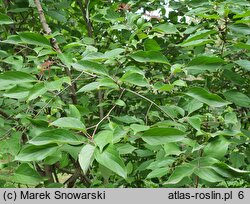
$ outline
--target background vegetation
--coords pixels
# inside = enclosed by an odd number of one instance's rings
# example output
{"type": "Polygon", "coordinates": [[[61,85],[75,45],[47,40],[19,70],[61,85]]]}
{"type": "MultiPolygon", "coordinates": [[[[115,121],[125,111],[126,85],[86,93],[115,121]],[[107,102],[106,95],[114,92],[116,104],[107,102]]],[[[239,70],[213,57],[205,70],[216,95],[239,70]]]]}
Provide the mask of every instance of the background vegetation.
{"type": "Polygon", "coordinates": [[[2,0],[0,6],[0,183],[0,187],[249,187],[250,153],[250,127],[249,116],[250,100],[249,96],[250,46],[250,3],[246,0],[191,0],[169,1],[151,0],[147,1],[87,0],[2,0]]]}

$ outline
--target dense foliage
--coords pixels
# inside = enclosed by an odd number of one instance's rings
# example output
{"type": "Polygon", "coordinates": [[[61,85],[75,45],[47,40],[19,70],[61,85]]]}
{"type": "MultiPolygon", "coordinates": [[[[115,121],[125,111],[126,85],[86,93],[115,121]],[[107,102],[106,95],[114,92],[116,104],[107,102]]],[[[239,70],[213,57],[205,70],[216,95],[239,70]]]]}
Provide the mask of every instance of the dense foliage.
{"type": "Polygon", "coordinates": [[[184,0],[174,1],[152,0],[146,1],[88,0],[2,0],[0,6],[0,163],[0,187],[241,187],[249,187],[250,179],[250,124],[249,120],[250,98],[250,76],[250,53],[250,2],[246,0],[184,0]]]}

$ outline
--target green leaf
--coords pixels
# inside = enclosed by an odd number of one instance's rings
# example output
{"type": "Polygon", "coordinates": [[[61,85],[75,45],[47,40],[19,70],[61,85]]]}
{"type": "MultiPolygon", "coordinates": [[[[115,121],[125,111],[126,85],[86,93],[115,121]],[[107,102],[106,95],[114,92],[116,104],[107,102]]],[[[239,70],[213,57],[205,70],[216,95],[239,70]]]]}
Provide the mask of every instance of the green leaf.
{"type": "Polygon", "coordinates": [[[118,55],[122,53],[126,50],[121,48],[117,48],[109,51],[106,51],[103,56],[103,57],[108,59],[113,58],[118,56],[120,56],[118,55]]]}
{"type": "Polygon", "coordinates": [[[71,83],[71,81],[69,77],[63,77],[58,79],[57,79],[54,81],[45,82],[45,86],[47,90],[52,91],[56,91],[54,90],[58,91],[61,90],[63,86],[62,87],[63,83],[66,83],[70,85],[71,83]]]}
{"type": "Polygon", "coordinates": [[[44,159],[44,164],[48,165],[52,165],[62,160],[62,152],[59,150],[56,151],[56,152],[49,156],[44,159]]]}
{"type": "Polygon", "coordinates": [[[196,168],[194,172],[196,175],[202,179],[203,179],[209,182],[219,182],[225,180],[221,175],[216,172],[213,168],[209,167],[204,167],[202,168],[196,168]]]}
{"type": "Polygon", "coordinates": [[[73,57],[72,53],[59,53],[57,54],[59,58],[62,62],[62,63],[68,67],[69,68],[70,68],[73,61],[72,57],[73,59],[73,57]]]}
{"type": "Polygon", "coordinates": [[[51,123],[50,125],[53,125],[58,127],[72,129],[79,130],[85,132],[86,132],[86,130],[85,126],[79,119],[71,117],[64,117],[60,118],[51,123]]]}
{"type": "Polygon", "coordinates": [[[77,92],[77,93],[86,92],[92,91],[100,88],[101,84],[100,86],[100,82],[93,82],[91,83],[90,83],[80,88],[77,92]]]}
{"type": "Polygon", "coordinates": [[[160,45],[153,39],[147,39],[146,41],[145,39],[144,46],[145,51],[160,51],[161,49],[160,45]]]}
{"type": "Polygon", "coordinates": [[[125,179],[126,179],[127,175],[127,171],[126,167],[124,163],[120,157],[118,152],[115,148],[114,146],[110,145],[101,153],[99,150],[95,151],[95,158],[97,161],[99,163],[117,174],[125,179]]]}
{"type": "Polygon", "coordinates": [[[4,58],[9,56],[8,52],[4,51],[5,50],[0,50],[0,58],[4,58]]]}
{"type": "Polygon", "coordinates": [[[250,174],[250,171],[242,170],[238,169],[224,163],[221,162],[215,165],[218,166],[221,168],[229,170],[234,173],[239,174],[250,174]]]}
{"type": "Polygon", "coordinates": [[[229,28],[230,30],[237,34],[250,35],[250,29],[249,25],[243,24],[232,24],[234,25],[230,25],[229,28]]]}
{"type": "Polygon", "coordinates": [[[165,144],[169,142],[177,142],[183,140],[186,134],[183,132],[177,129],[171,128],[152,128],[144,132],[143,136],[142,134],[142,139],[146,142],[151,145],[158,145],[165,144]]]}
{"type": "Polygon", "coordinates": [[[139,74],[140,73],[126,72],[122,77],[120,80],[124,82],[125,82],[139,86],[149,86],[149,84],[143,75],[139,74]]]}
{"type": "Polygon", "coordinates": [[[32,168],[31,167],[29,164],[25,163],[19,166],[12,177],[11,176],[11,181],[17,183],[26,185],[30,185],[35,186],[39,184],[43,181],[43,178],[32,168]]]}
{"type": "Polygon", "coordinates": [[[215,94],[213,94],[204,89],[200,87],[193,87],[189,89],[189,91],[185,93],[187,95],[193,98],[210,106],[215,107],[221,107],[230,104],[230,103],[224,100],[219,96],[215,94]]]}
{"type": "Polygon", "coordinates": [[[38,83],[34,85],[30,90],[29,95],[27,101],[30,101],[35,99],[41,96],[45,93],[46,93],[47,90],[45,86],[44,87],[44,83],[38,83]]]}
{"type": "Polygon", "coordinates": [[[248,60],[238,60],[234,62],[243,68],[248,71],[250,71],[250,61],[248,60]]]}
{"type": "Polygon", "coordinates": [[[164,145],[164,150],[166,154],[165,153],[166,157],[168,155],[180,155],[182,152],[180,149],[179,145],[175,143],[168,143],[164,145]]]}
{"type": "Polygon", "coordinates": [[[6,91],[3,95],[5,97],[13,98],[18,99],[22,99],[26,98],[29,94],[29,90],[30,92],[29,88],[18,86],[16,86],[6,91]]]}
{"type": "Polygon", "coordinates": [[[154,169],[153,171],[148,174],[146,178],[149,179],[154,178],[158,177],[156,178],[161,178],[162,177],[168,173],[168,168],[157,168],[159,169],[154,169]]]}
{"type": "Polygon", "coordinates": [[[184,43],[184,42],[180,44],[178,44],[182,47],[195,46],[199,46],[209,44],[214,42],[213,40],[209,39],[198,39],[200,40],[196,40],[184,43]]]}
{"type": "Polygon", "coordinates": [[[184,112],[185,113],[183,109],[177,106],[173,105],[168,105],[168,104],[164,106],[161,106],[161,108],[165,113],[172,118],[178,118],[179,115],[184,116],[184,112]]]}
{"type": "Polygon", "coordinates": [[[216,33],[216,31],[214,30],[202,30],[198,31],[194,34],[191,35],[184,41],[183,42],[184,45],[185,43],[201,39],[202,38],[207,37],[208,35],[216,33]]]}
{"type": "Polygon", "coordinates": [[[190,175],[194,172],[194,168],[195,168],[193,165],[189,164],[186,163],[176,167],[172,174],[170,176],[168,180],[163,184],[175,184],[179,183],[182,179],[188,176],[192,176],[190,175]]]}
{"type": "Polygon", "coordinates": [[[232,152],[230,155],[229,159],[231,163],[234,168],[240,168],[246,164],[245,159],[246,155],[242,154],[244,153],[236,152],[232,152]]]}
{"type": "Polygon", "coordinates": [[[151,127],[148,126],[136,124],[132,124],[131,126],[130,124],[130,128],[133,130],[134,134],[137,134],[139,132],[145,131],[149,129],[151,127]]]}
{"type": "Polygon", "coordinates": [[[205,146],[204,151],[204,156],[212,157],[218,159],[223,159],[223,158],[227,152],[229,144],[229,142],[223,137],[217,137],[216,139],[211,142],[210,142],[205,146]]]}
{"type": "Polygon", "coordinates": [[[130,55],[130,57],[134,59],[135,61],[142,62],[147,63],[145,62],[160,63],[169,64],[168,60],[167,59],[161,52],[157,51],[137,51],[130,55]]]}
{"type": "Polygon", "coordinates": [[[224,119],[225,117],[225,124],[230,125],[231,124],[236,125],[238,123],[237,116],[235,112],[228,112],[230,113],[226,113],[224,119]]]}
{"type": "Polygon", "coordinates": [[[120,155],[123,154],[130,154],[137,148],[128,143],[125,144],[117,144],[115,145],[120,155]]]}
{"type": "Polygon", "coordinates": [[[165,24],[161,24],[157,26],[156,26],[151,30],[154,31],[166,34],[174,34],[178,33],[178,31],[175,25],[174,24],[166,23],[165,24]]]}
{"type": "Polygon", "coordinates": [[[51,155],[58,150],[59,147],[55,144],[50,144],[46,145],[37,146],[33,145],[26,145],[15,158],[15,160],[20,161],[26,162],[35,161],[40,161],[51,155]]]}
{"type": "Polygon", "coordinates": [[[8,72],[1,73],[0,76],[0,82],[1,86],[5,86],[13,84],[13,85],[18,84],[26,83],[30,82],[34,82],[38,80],[33,76],[29,74],[23,72],[15,71],[6,71],[8,72]]]}
{"type": "Polygon", "coordinates": [[[192,164],[198,168],[204,167],[208,167],[213,165],[219,162],[220,161],[212,157],[199,157],[190,162],[190,164],[192,164]]]}
{"type": "Polygon", "coordinates": [[[61,146],[60,149],[62,151],[67,153],[71,156],[72,156],[76,161],[78,157],[82,148],[82,146],[74,146],[66,144],[65,144],[61,146]]]}
{"type": "Polygon", "coordinates": [[[51,47],[49,40],[47,38],[40,34],[31,32],[22,32],[18,33],[19,36],[23,42],[29,44],[38,46],[47,47],[51,47]]]}
{"type": "Polygon", "coordinates": [[[89,167],[93,161],[94,160],[94,156],[95,146],[93,146],[89,144],[88,144],[84,146],[79,154],[79,163],[82,169],[84,174],[86,174],[89,168],[89,167]]]}
{"type": "Polygon", "coordinates": [[[199,101],[195,99],[190,100],[192,101],[188,101],[188,102],[184,108],[184,109],[188,111],[188,115],[189,115],[197,110],[200,110],[198,109],[202,108],[203,105],[204,104],[199,101]]]}
{"type": "Polygon", "coordinates": [[[73,63],[72,66],[72,67],[78,71],[84,71],[97,74],[108,76],[108,72],[105,66],[101,64],[94,62],[89,61],[85,61],[81,60],[83,61],[78,61],[77,63],[73,63]]]}
{"type": "MultiPolygon", "coordinates": [[[[6,154],[7,155],[11,155],[15,156],[20,150],[21,146],[21,140],[22,134],[20,132],[16,132],[12,134],[11,133],[11,137],[5,140],[1,140],[0,141],[0,155],[6,154]]],[[[0,162],[1,163],[3,163],[3,161],[0,162]]],[[[0,137],[2,139],[1,136],[0,137]]]]}
{"type": "Polygon", "coordinates": [[[52,19],[60,22],[65,23],[67,22],[67,19],[65,15],[63,15],[64,13],[58,10],[52,11],[53,10],[49,10],[45,13],[52,18],[52,19]]]}
{"type": "Polygon", "coordinates": [[[216,56],[197,56],[189,62],[188,66],[185,68],[187,69],[189,73],[194,74],[201,73],[205,71],[213,72],[219,69],[223,65],[224,61],[224,60],[216,56]]]}
{"type": "Polygon", "coordinates": [[[140,123],[144,122],[142,120],[137,118],[134,116],[124,115],[126,116],[113,116],[113,118],[119,121],[127,124],[136,123],[140,123]]]}
{"type": "Polygon", "coordinates": [[[107,144],[108,144],[112,143],[113,137],[113,131],[109,130],[104,130],[99,132],[98,133],[98,134],[94,136],[94,140],[97,145],[100,149],[101,153],[103,149],[107,144]]]}
{"type": "Polygon", "coordinates": [[[201,116],[199,115],[195,115],[191,117],[188,117],[186,118],[188,123],[195,129],[198,131],[202,131],[200,129],[202,121],[201,116]]]}
{"type": "Polygon", "coordinates": [[[73,133],[67,130],[63,129],[53,129],[55,130],[51,130],[43,132],[37,136],[33,138],[29,141],[30,144],[37,145],[44,145],[53,143],[62,144],[70,144],[75,145],[82,144],[84,141],[84,137],[80,136],[81,135],[76,135],[73,133]]]}
{"type": "Polygon", "coordinates": [[[114,81],[109,78],[101,78],[103,79],[98,79],[98,81],[93,82],[86,85],[81,88],[77,91],[78,92],[76,93],[87,92],[100,89],[104,87],[105,88],[117,89],[119,88],[117,84],[115,83],[114,82],[114,81]]]}
{"type": "Polygon", "coordinates": [[[69,113],[67,115],[68,117],[72,117],[77,119],[80,120],[81,118],[81,113],[80,112],[75,105],[71,104],[69,104],[69,113]]]}
{"type": "Polygon", "coordinates": [[[0,41],[0,42],[4,43],[13,44],[18,45],[16,44],[22,43],[22,42],[19,36],[17,35],[12,35],[8,36],[6,40],[2,41],[0,41]]]}
{"type": "Polygon", "coordinates": [[[250,98],[246,95],[240,92],[234,90],[228,91],[227,91],[222,94],[226,97],[227,100],[232,102],[237,105],[243,107],[250,108],[250,98]]]}
{"type": "Polygon", "coordinates": [[[126,104],[123,100],[119,99],[118,98],[115,102],[115,104],[119,106],[124,107],[126,106],[126,104]]]}
{"type": "Polygon", "coordinates": [[[12,19],[7,15],[2,13],[0,13],[0,25],[9,24],[13,24],[14,23],[12,19]]]}
{"type": "Polygon", "coordinates": [[[163,168],[161,167],[167,168],[174,163],[176,159],[175,159],[172,157],[164,157],[160,159],[158,159],[155,161],[154,161],[151,163],[150,164],[147,168],[148,169],[155,170],[153,169],[163,168]]]}

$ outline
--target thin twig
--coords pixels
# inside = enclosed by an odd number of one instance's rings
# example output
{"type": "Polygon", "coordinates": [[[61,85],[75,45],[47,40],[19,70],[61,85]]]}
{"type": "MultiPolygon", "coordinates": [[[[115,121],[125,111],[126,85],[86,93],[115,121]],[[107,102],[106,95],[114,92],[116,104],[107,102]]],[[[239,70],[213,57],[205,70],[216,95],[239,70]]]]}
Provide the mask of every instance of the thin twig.
{"type": "Polygon", "coordinates": [[[1,109],[0,111],[0,115],[1,115],[6,119],[8,119],[17,120],[11,116],[12,115],[9,115],[3,111],[1,109]]]}
{"type": "MultiPolygon", "coordinates": [[[[88,7],[89,7],[89,0],[85,0],[85,4],[83,6],[82,0],[76,0],[76,1],[79,6],[80,10],[81,10],[84,22],[87,28],[88,33],[88,37],[93,38],[93,29],[90,19],[88,7]]],[[[98,102],[100,105],[103,101],[103,92],[100,90],[98,90],[98,102]]],[[[101,120],[104,116],[104,111],[102,106],[99,106],[99,116],[101,120]]]]}
{"type": "Polygon", "coordinates": [[[146,113],[145,118],[145,123],[147,126],[148,122],[148,118],[147,120],[149,112],[153,104],[154,103],[151,103],[146,113]]]}
{"type": "Polygon", "coordinates": [[[77,0],[77,2],[79,6],[82,13],[82,14],[84,21],[85,24],[87,28],[88,34],[89,37],[93,37],[93,30],[92,25],[89,19],[89,14],[88,7],[89,1],[87,0],[85,0],[85,9],[82,2],[82,0],[77,0]]]}
{"type": "Polygon", "coordinates": [[[171,116],[162,108],[153,101],[150,99],[136,92],[129,89],[125,89],[125,90],[134,94],[146,100],[155,106],[159,109],[174,121],[176,120],[171,116]]]}
{"type": "MultiPolygon", "coordinates": [[[[95,125],[95,129],[94,130],[91,138],[93,139],[95,134],[96,134],[96,132],[99,126],[104,120],[108,118],[111,113],[117,105],[116,104],[114,105],[113,106],[103,118],[95,125]]],[[[125,90],[126,89],[122,89],[121,95],[120,93],[118,100],[119,99],[122,97],[122,96],[125,90]]]]}

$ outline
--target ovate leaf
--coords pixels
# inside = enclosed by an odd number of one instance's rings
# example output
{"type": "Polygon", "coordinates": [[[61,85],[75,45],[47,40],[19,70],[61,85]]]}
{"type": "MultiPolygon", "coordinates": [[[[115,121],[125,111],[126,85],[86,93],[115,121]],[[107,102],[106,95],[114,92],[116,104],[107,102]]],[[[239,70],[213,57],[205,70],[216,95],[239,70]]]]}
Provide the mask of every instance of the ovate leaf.
{"type": "Polygon", "coordinates": [[[183,47],[192,46],[198,46],[205,45],[211,43],[215,42],[214,41],[210,39],[198,39],[200,40],[196,40],[188,42],[184,42],[179,45],[183,47]]]}
{"type": "Polygon", "coordinates": [[[193,98],[210,106],[215,107],[219,107],[224,106],[230,104],[230,103],[224,100],[219,96],[215,94],[213,94],[204,89],[200,87],[191,87],[187,93],[185,93],[185,94],[193,98]]]}
{"type": "Polygon", "coordinates": [[[57,126],[58,127],[72,129],[79,130],[85,132],[86,132],[86,130],[85,126],[79,119],[71,117],[64,117],[60,118],[50,124],[51,125],[57,126]]]}
{"type": "Polygon", "coordinates": [[[241,67],[248,71],[250,71],[250,61],[248,60],[237,60],[235,63],[239,65],[241,67]]]}
{"type": "Polygon", "coordinates": [[[106,67],[104,65],[94,62],[90,61],[86,61],[86,60],[84,61],[79,61],[76,63],[74,63],[72,64],[73,68],[77,70],[78,71],[86,71],[92,73],[103,75],[109,76],[108,75],[108,73],[106,67]]]}
{"type": "Polygon", "coordinates": [[[29,96],[28,97],[28,101],[35,100],[33,99],[39,98],[37,97],[44,95],[42,94],[46,93],[47,89],[45,88],[44,83],[38,83],[34,85],[30,90],[29,96]]]}
{"type": "Polygon", "coordinates": [[[183,132],[177,129],[171,128],[152,128],[144,132],[143,136],[142,134],[142,139],[146,142],[151,145],[158,145],[165,144],[169,142],[176,142],[180,141],[184,138],[186,134],[183,132]]]}
{"type": "Polygon", "coordinates": [[[180,155],[182,152],[180,149],[179,145],[175,143],[168,143],[164,145],[164,149],[166,157],[168,155],[180,155]]]}
{"type": "Polygon", "coordinates": [[[115,145],[120,155],[121,154],[130,154],[137,148],[133,146],[128,143],[124,144],[117,144],[115,145]]]}
{"type": "Polygon", "coordinates": [[[246,95],[240,92],[233,90],[225,92],[223,94],[226,98],[227,100],[232,102],[239,106],[243,107],[250,108],[250,98],[246,95]]]}
{"type": "Polygon", "coordinates": [[[11,178],[11,181],[17,183],[26,185],[30,185],[35,186],[42,182],[43,180],[43,178],[28,164],[26,163],[22,163],[17,169],[14,174],[11,178]]]}
{"type": "Polygon", "coordinates": [[[145,131],[149,129],[151,127],[148,126],[136,124],[132,124],[131,126],[130,124],[130,128],[133,130],[134,134],[137,134],[139,132],[145,131]]]}
{"type": "Polygon", "coordinates": [[[55,144],[50,144],[46,145],[37,146],[33,145],[29,145],[25,146],[15,158],[15,160],[20,161],[26,162],[35,161],[40,161],[46,158],[46,157],[51,155],[55,152],[56,152],[59,147],[55,144]]]}
{"type": "Polygon", "coordinates": [[[217,138],[207,144],[204,149],[204,156],[213,157],[213,158],[222,159],[225,155],[226,154],[228,149],[229,143],[224,137],[217,137],[217,138]]]}
{"type": "Polygon", "coordinates": [[[209,182],[219,182],[224,180],[225,179],[212,168],[210,167],[203,167],[201,168],[196,168],[194,173],[199,177],[202,179],[203,179],[209,182]]]}
{"type": "Polygon", "coordinates": [[[113,131],[109,130],[102,130],[104,131],[100,131],[96,136],[95,134],[94,140],[97,145],[100,149],[101,152],[103,149],[106,145],[111,143],[113,138],[113,131]]]}
{"type": "Polygon", "coordinates": [[[182,179],[188,176],[192,176],[191,175],[194,171],[194,166],[190,164],[183,164],[181,165],[176,167],[174,171],[170,176],[168,180],[165,184],[175,184],[179,183],[182,179]]]}
{"type": "Polygon", "coordinates": [[[0,13],[0,25],[9,24],[15,23],[13,21],[8,15],[0,13]]]}
{"type": "Polygon", "coordinates": [[[94,159],[94,156],[95,146],[93,146],[89,144],[88,144],[84,146],[81,151],[79,155],[79,162],[82,169],[84,173],[85,174],[86,174],[89,167],[94,159]]]}
{"type": "Polygon", "coordinates": [[[35,77],[29,74],[23,72],[15,71],[8,71],[1,74],[0,75],[0,82],[1,86],[6,86],[12,84],[20,84],[29,82],[33,82],[37,81],[35,77]]]}
{"type": "Polygon", "coordinates": [[[95,151],[95,158],[97,161],[99,163],[117,174],[125,179],[127,176],[127,171],[126,167],[124,163],[120,157],[118,152],[113,145],[110,145],[101,153],[99,150],[95,151]]]}
{"type": "Polygon", "coordinates": [[[157,51],[138,51],[130,55],[132,59],[133,58],[136,61],[141,62],[145,62],[143,63],[147,62],[160,63],[169,64],[169,63],[167,59],[161,52],[157,51]]]}
{"type": "Polygon", "coordinates": [[[149,84],[144,76],[138,73],[134,73],[128,72],[126,73],[122,76],[121,81],[125,82],[139,86],[149,86],[149,84]]]}
{"type": "Polygon", "coordinates": [[[53,129],[55,130],[51,130],[43,132],[37,136],[33,138],[28,142],[35,145],[42,145],[54,143],[61,144],[71,144],[75,145],[82,144],[84,141],[84,137],[75,134],[67,130],[63,129],[53,129]]]}
{"type": "Polygon", "coordinates": [[[23,42],[29,44],[38,46],[47,47],[51,47],[49,40],[47,38],[40,34],[31,32],[20,32],[22,33],[18,33],[18,34],[23,42]]]}
{"type": "Polygon", "coordinates": [[[161,49],[160,45],[153,39],[147,39],[144,43],[144,47],[146,51],[153,51],[151,50],[156,51],[160,51],[161,49]]]}
{"type": "Polygon", "coordinates": [[[167,174],[168,172],[168,168],[164,167],[166,168],[159,168],[155,169],[147,175],[147,179],[156,178],[156,177],[159,178],[167,174]]]}
{"type": "Polygon", "coordinates": [[[155,31],[166,34],[174,34],[178,32],[178,31],[175,25],[174,24],[166,23],[165,24],[161,24],[157,26],[156,25],[153,29],[153,31],[155,31]]]}

